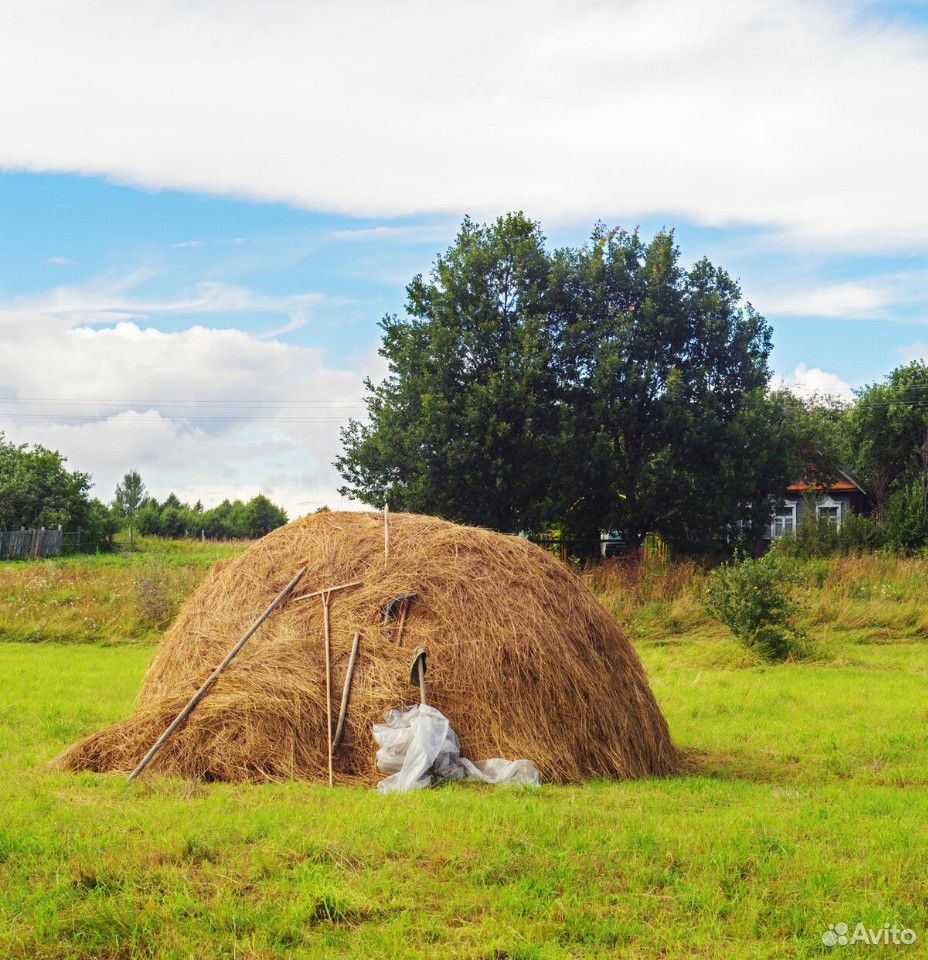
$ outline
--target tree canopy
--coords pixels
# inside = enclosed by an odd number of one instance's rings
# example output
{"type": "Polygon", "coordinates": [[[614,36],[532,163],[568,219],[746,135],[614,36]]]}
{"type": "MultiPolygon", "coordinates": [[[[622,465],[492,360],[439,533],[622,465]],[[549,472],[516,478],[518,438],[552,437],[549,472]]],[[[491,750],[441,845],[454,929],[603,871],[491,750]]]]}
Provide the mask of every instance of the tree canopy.
{"type": "Polygon", "coordinates": [[[0,529],[30,528],[43,526],[49,528],[59,525],[77,526],[86,518],[90,503],[89,492],[93,482],[88,474],[66,469],[66,459],[59,453],[38,445],[32,446],[11,444],[0,433],[0,529]]]}
{"type": "Polygon", "coordinates": [[[202,533],[207,539],[252,539],[260,537],[287,522],[287,513],[261,493],[247,502],[226,499],[213,508],[205,509],[199,501],[194,506],[183,502],[172,492],[160,504],[155,498],[147,497],[136,514],[139,532],[145,535],[155,535],[171,537],[198,536],[202,533]]]}
{"type": "Polygon", "coordinates": [[[69,530],[82,529],[86,546],[103,545],[111,535],[113,526],[108,507],[90,496],[92,481],[88,473],[68,470],[66,457],[40,445],[12,444],[0,432],[0,530],[43,527],[52,528],[60,525],[69,530]]]}
{"type": "Polygon", "coordinates": [[[890,495],[915,481],[928,492],[928,365],[920,361],[915,361],[892,370],[881,382],[869,385],[858,393],[857,402],[849,408],[845,428],[848,458],[873,499],[878,516],[884,516],[890,495]]]}
{"type": "Polygon", "coordinates": [[[114,508],[119,515],[126,518],[131,522],[144,501],[146,494],[146,488],[139,473],[135,470],[129,470],[115,489],[114,502],[114,508]]]}
{"type": "Polygon", "coordinates": [[[381,354],[388,362],[388,375],[380,384],[367,383],[367,420],[348,423],[337,465],[346,481],[340,492],[373,505],[433,513],[510,532],[554,524],[582,536],[606,527],[622,530],[634,542],[650,530],[695,550],[728,535],[734,528],[755,529],[766,519],[766,504],[796,467],[786,420],[767,392],[770,327],[742,298],[737,283],[703,258],[687,270],[671,233],[662,232],[646,243],[638,234],[595,227],[588,244],[549,251],[539,225],[516,212],[484,226],[465,218],[453,245],[437,258],[429,277],[417,276],[408,284],[405,314],[383,318],[381,354]]]}

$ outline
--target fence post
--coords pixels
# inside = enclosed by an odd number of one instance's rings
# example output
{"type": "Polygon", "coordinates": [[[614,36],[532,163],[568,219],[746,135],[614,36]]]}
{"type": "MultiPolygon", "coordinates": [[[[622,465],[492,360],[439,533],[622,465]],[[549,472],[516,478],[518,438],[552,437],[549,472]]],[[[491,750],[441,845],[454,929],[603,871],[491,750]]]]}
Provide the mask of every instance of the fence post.
{"type": "Polygon", "coordinates": [[[76,545],[75,552],[79,553],[81,546],[81,535],[82,529],[79,525],[76,532],[76,545]]]}

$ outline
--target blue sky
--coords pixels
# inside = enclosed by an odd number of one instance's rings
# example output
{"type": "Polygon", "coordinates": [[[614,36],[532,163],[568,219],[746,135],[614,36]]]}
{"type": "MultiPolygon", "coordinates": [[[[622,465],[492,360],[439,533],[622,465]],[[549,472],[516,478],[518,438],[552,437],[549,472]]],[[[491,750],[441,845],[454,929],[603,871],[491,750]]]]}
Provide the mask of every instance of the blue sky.
{"type": "Polygon", "coordinates": [[[76,466],[93,472],[105,498],[125,468],[139,467],[153,491],[204,499],[268,492],[295,514],[338,499],[332,465],[340,422],[358,408],[362,377],[380,375],[377,320],[403,307],[404,285],[450,243],[464,213],[484,219],[518,207],[540,220],[552,245],[581,243],[596,219],[647,233],[672,226],[687,261],[705,255],[728,269],[774,328],[773,368],[784,383],[843,394],[928,351],[928,206],[923,175],[928,166],[928,6],[923,3],[642,3],[399,5],[390,16],[366,1],[337,7],[228,4],[219,33],[207,8],[157,0],[143,8],[93,1],[78,12],[65,3],[12,3],[0,15],[0,84],[19,93],[0,107],[0,431],[61,448],[76,466]]]}
{"type": "MultiPolygon", "coordinates": [[[[281,203],[253,202],[182,191],[137,189],[108,182],[104,178],[69,175],[0,173],[0,258],[0,296],[5,302],[40,295],[56,287],[106,286],[136,275],[127,300],[139,303],[138,319],[163,331],[176,331],[195,323],[216,328],[230,327],[322,349],[330,360],[352,362],[377,350],[379,317],[402,310],[405,285],[416,272],[427,271],[436,254],[449,245],[464,213],[398,218],[357,218],[318,213],[281,203]],[[250,290],[260,302],[233,309],[182,308],[207,283],[250,290]],[[177,304],[177,308],[146,312],[145,303],[177,304]],[[306,296],[305,306],[287,300],[306,296]]],[[[788,380],[800,363],[834,373],[854,387],[875,380],[910,354],[928,322],[928,265],[924,254],[793,250],[764,228],[706,228],[676,217],[612,220],[611,224],[650,233],[672,226],[687,261],[706,255],[740,279],[745,297],[770,319],[775,331],[774,370],[788,380]],[[841,286],[856,285],[880,291],[886,301],[872,307],[842,309],[841,286]],[[833,309],[827,297],[816,303],[814,294],[838,289],[833,309]]],[[[551,245],[583,243],[593,225],[591,220],[545,228],[551,245]]]]}

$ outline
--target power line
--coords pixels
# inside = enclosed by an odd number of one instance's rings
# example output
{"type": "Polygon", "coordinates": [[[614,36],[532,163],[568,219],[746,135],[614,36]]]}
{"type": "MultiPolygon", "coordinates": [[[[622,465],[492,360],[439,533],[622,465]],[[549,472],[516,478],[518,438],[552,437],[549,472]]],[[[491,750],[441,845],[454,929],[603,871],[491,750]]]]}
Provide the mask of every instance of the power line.
{"type": "MultiPolygon", "coordinates": [[[[131,421],[122,421],[136,423],[189,422],[248,423],[342,423],[347,417],[228,417],[191,415],[193,416],[160,416],[152,417],[140,415],[131,421]]],[[[121,411],[113,414],[97,416],[91,415],[45,413],[39,414],[0,414],[0,422],[25,420],[58,422],[63,421],[86,423],[111,421],[116,417],[126,413],[134,413],[138,411],[121,411]]]]}
{"type": "Polygon", "coordinates": [[[258,406],[337,406],[360,407],[365,405],[363,400],[354,401],[344,400],[268,400],[246,399],[242,400],[224,399],[163,400],[159,399],[139,400],[127,400],[96,398],[32,398],[0,397],[0,404],[76,404],[135,407],[168,406],[210,406],[217,405],[258,406]]]}

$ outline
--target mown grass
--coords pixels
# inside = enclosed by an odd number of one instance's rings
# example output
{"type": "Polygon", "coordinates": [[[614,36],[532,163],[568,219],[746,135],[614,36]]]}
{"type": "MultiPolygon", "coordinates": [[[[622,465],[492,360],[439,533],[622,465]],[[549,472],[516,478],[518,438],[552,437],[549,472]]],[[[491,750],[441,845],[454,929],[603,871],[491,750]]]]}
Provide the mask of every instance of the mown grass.
{"type": "Polygon", "coordinates": [[[675,738],[694,758],[691,772],[666,780],[515,791],[452,787],[394,798],[364,790],[277,783],[229,786],[158,779],[128,785],[119,776],[67,775],[46,769],[45,762],[82,734],[127,713],[152,647],[0,643],[0,956],[16,958],[551,957],[814,957],[828,954],[820,936],[829,923],[899,924],[917,931],[916,945],[878,948],[918,956],[928,942],[928,700],[928,647],[909,624],[900,636],[884,635],[895,614],[880,608],[880,626],[854,626],[862,605],[876,603],[884,583],[920,588],[917,570],[867,559],[870,587],[839,563],[826,572],[831,607],[849,620],[811,627],[815,638],[829,646],[830,659],[771,667],[751,663],[721,631],[702,620],[679,568],[648,574],[634,601],[619,600],[675,738]],[[682,618],[673,632],[658,630],[663,608],[682,618]]]}
{"type": "Polygon", "coordinates": [[[0,561],[0,641],[103,643],[150,643],[156,641],[173,618],[181,602],[204,577],[213,563],[243,550],[245,544],[142,538],[134,551],[94,555],[77,555],[50,560],[0,561]]]}

